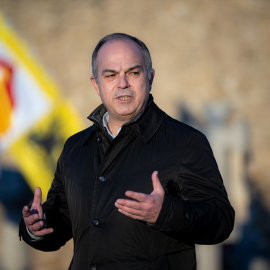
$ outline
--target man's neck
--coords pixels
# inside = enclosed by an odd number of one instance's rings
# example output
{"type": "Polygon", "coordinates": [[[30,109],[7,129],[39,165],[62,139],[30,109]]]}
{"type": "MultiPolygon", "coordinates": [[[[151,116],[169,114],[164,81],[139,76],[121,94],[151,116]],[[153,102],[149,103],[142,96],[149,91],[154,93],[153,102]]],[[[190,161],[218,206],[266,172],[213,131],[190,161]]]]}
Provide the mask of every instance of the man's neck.
{"type": "Polygon", "coordinates": [[[115,124],[111,123],[113,121],[111,121],[107,123],[107,126],[110,132],[115,136],[119,135],[118,134],[119,129],[123,128],[122,127],[122,125],[115,124]]]}
{"type": "Polygon", "coordinates": [[[110,133],[115,136],[117,136],[121,129],[124,124],[128,122],[126,121],[115,121],[111,118],[110,117],[107,111],[104,116],[104,119],[103,119],[105,122],[106,128],[108,129],[109,133],[110,133]]]}
{"type": "Polygon", "coordinates": [[[121,119],[114,118],[110,116],[108,111],[105,119],[106,121],[107,127],[111,133],[115,136],[117,136],[119,131],[120,129],[121,131],[122,126],[125,125],[125,124],[137,119],[142,114],[145,109],[145,108],[147,105],[147,103],[146,103],[141,110],[134,118],[130,119],[130,117],[124,117],[121,119]]]}

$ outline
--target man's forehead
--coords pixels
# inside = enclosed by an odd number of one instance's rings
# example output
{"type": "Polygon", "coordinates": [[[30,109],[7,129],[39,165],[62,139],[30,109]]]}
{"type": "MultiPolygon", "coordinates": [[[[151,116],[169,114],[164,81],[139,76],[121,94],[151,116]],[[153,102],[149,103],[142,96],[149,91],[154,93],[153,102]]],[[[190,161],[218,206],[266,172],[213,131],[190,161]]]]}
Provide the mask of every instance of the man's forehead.
{"type": "Polygon", "coordinates": [[[139,46],[134,41],[127,39],[114,39],[116,40],[111,40],[105,43],[100,49],[97,56],[97,61],[102,60],[104,60],[104,58],[109,58],[113,56],[114,55],[122,55],[124,56],[131,55],[137,58],[142,58],[143,60],[143,55],[139,46]]]}

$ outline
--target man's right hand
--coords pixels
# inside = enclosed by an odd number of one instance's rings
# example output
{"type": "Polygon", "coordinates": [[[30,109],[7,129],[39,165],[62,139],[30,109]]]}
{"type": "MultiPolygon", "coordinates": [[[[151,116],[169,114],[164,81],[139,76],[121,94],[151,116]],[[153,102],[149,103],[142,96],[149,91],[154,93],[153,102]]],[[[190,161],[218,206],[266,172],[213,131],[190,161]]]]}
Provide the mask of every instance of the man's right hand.
{"type": "Polygon", "coordinates": [[[49,234],[53,232],[53,228],[45,228],[45,223],[43,210],[41,204],[41,200],[42,196],[41,189],[37,187],[34,194],[34,200],[30,210],[28,206],[24,206],[23,210],[22,211],[24,221],[28,229],[34,236],[38,236],[41,237],[47,234],[49,234]]]}

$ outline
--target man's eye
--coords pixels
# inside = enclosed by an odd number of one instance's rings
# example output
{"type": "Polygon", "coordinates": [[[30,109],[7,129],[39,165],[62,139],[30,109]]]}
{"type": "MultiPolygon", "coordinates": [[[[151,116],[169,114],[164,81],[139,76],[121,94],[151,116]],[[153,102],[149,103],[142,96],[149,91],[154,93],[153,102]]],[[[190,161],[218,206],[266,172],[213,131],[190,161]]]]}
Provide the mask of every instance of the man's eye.
{"type": "Polygon", "coordinates": [[[110,74],[105,76],[108,78],[110,78],[115,76],[115,74],[110,74]]]}
{"type": "Polygon", "coordinates": [[[133,75],[139,75],[141,73],[138,71],[134,71],[129,74],[133,75]]]}

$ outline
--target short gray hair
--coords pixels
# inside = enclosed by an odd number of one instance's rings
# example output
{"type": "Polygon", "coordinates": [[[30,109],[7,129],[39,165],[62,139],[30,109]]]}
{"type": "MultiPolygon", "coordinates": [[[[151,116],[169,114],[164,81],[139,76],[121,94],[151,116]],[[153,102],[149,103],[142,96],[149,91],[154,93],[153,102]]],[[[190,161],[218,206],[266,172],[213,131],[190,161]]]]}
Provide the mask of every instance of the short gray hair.
{"type": "Polygon", "coordinates": [[[97,60],[97,56],[100,49],[103,45],[109,41],[114,40],[130,40],[136,43],[139,47],[142,53],[146,66],[148,75],[148,79],[151,80],[153,71],[152,66],[152,62],[150,53],[147,47],[142,41],[137,38],[127,34],[121,33],[115,33],[108,35],[101,39],[96,46],[93,52],[92,57],[92,73],[97,83],[98,81],[97,60]]]}

